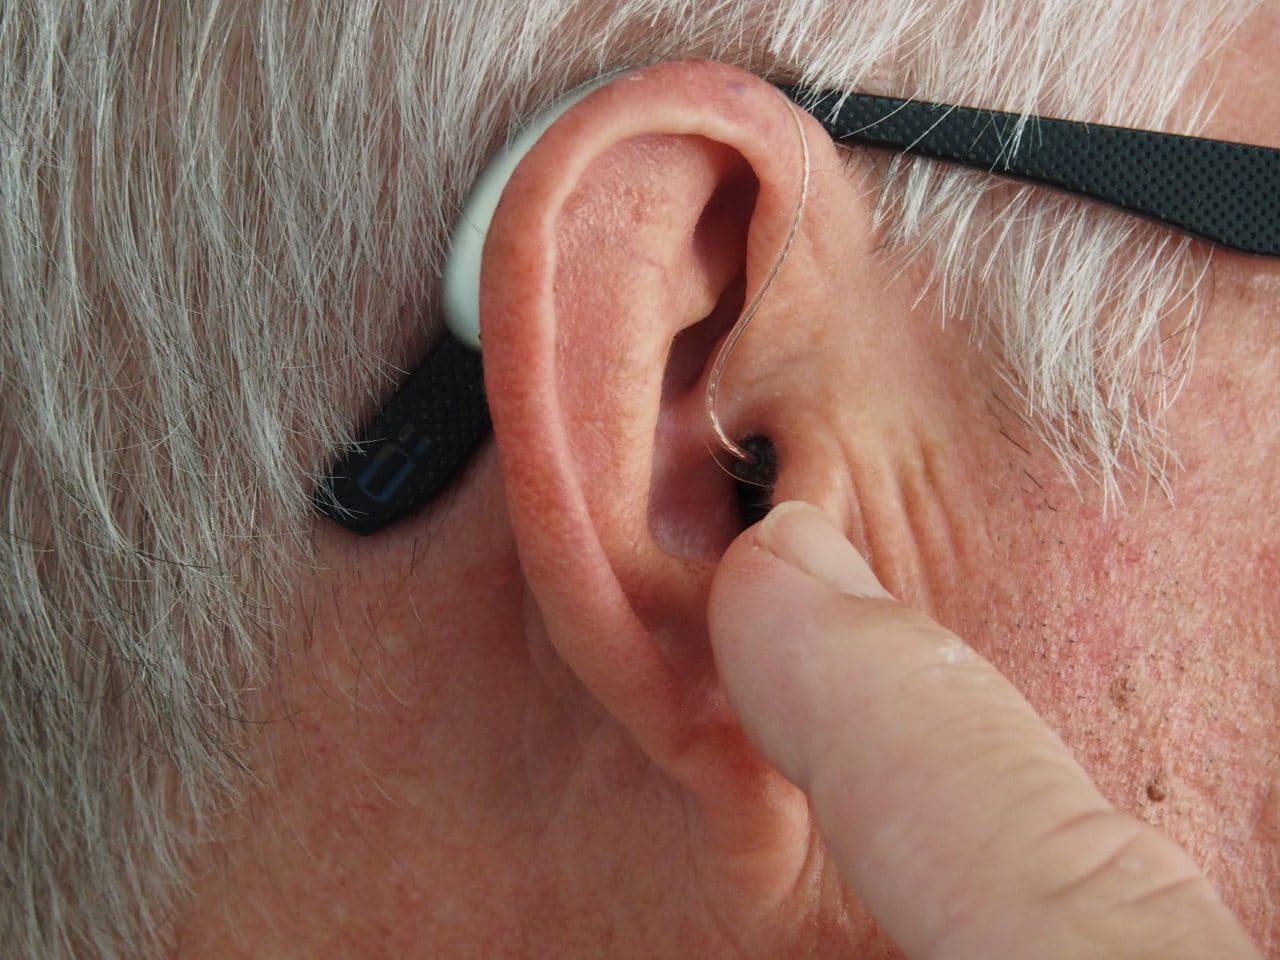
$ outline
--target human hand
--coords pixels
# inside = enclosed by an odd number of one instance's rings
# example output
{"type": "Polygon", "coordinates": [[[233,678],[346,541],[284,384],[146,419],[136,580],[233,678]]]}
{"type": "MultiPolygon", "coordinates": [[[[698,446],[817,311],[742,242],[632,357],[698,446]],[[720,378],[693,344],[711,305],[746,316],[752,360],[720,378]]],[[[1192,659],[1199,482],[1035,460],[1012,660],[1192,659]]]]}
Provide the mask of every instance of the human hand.
{"type": "Polygon", "coordinates": [[[819,830],[846,884],[911,960],[1030,958],[1257,958],[1258,952],[1191,858],[1164,833],[1108,804],[1062,743],[1009,682],[954,634],[890,598],[860,555],[816,508],[795,502],[782,504],[730,546],[716,574],[709,608],[712,644],[724,687],[749,737],[773,765],[808,794],[819,830]]]}

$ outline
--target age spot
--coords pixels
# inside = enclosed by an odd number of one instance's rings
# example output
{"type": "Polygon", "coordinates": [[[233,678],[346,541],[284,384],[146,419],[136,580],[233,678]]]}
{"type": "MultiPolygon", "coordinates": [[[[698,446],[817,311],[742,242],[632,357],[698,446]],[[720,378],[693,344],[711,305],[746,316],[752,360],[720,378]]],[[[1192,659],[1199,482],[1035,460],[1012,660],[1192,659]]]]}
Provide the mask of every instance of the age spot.
{"type": "Polygon", "coordinates": [[[1167,799],[1169,792],[1169,788],[1167,779],[1164,773],[1159,773],[1146,785],[1146,795],[1149,800],[1154,803],[1160,803],[1167,799]]]}
{"type": "Polygon", "coordinates": [[[1120,675],[1113,680],[1109,688],[1109,696],[1114,705],[1121,710],[1128,710],[1136,693],[1136,684],[1128,675],[1120,675]]]}

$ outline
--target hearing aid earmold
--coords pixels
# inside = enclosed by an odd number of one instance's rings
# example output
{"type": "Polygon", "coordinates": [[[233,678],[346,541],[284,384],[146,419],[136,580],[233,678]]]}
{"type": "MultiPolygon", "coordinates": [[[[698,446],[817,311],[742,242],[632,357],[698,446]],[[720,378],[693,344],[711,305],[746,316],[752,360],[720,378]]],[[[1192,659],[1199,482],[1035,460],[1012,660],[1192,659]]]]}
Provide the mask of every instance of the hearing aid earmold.
{"type": "Polygon", "coordinates": [[[732,461],[728,469],[734,480],[735,499],[740,521],[744,529],[760,521],[769,513],[773,506],[778,473],[778,454],[774,443],[765,435],[755,434],[743,440],[742,447],[750,459],[732,461]]]}

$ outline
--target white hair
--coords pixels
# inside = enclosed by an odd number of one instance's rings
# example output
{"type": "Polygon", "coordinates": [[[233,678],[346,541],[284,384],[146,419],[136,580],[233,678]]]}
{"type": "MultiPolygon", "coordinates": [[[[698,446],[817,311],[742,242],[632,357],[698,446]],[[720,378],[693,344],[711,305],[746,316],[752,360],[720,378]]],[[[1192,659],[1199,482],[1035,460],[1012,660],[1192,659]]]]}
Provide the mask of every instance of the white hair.
{"type": "MultiPolygon", "coordinates": [[[[468,183],[513,124],[576,83],[613,67],[680,57],[715,57],[766,77],[1141,126],[1195,131],[1199,112],[1181,99],[1196,64],[1252,6],[1252,0],[1042,0],[1038,3],[959,0],[582,0],[358,1],[317,3],[137,0],[9,0],[0,11],[0,466],[4,514],[0,550],[0,883],[0,942],[7,957],[136,956],[163,950],[189,844],[244,780],[241,701],[269,677],[283,603],[306,560],[311,482],[405,365],[440,329],[430,311],[446,232],[468,183]]],[[[1112,493],[1125,469],[1162,476],[1161,407],[1191,338],[1161,342],[1169,316],[1188,322],[1205,255],[1168,231],[1068,198],[917,160],[890,164],[878,214],[893,245],[928,259],[948,313],[1003,356],[1011,406],[1069,464],[1092,471],[1112,493]]]]}

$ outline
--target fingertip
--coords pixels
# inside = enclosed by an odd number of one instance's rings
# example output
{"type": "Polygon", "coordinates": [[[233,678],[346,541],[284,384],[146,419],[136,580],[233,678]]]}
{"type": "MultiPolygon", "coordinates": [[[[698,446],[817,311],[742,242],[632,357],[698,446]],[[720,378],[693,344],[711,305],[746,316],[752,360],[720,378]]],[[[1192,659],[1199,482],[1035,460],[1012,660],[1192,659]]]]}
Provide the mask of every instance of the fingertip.
{"type": "Polygon", "coordinates": [[[803,501],[789,501],[778,505],[756,529],[757,542],[783,561],[831,588],[850,596],[870,598],[885,598],[889,596],[863,556],[825,512],[803,501]]]}
{"type": "Polygon", "coordinates": [[[866,560],[824,511],[804,501],[785,501],[774,507],[763,520],[744,531],[735,539],[723,556],[713,582],[712,607],[721,602],[726,591],[731,594],[761,580],[794,584],[798,575],[819,585],[851,596],[882,599],[891,599],[866,560]]]}

